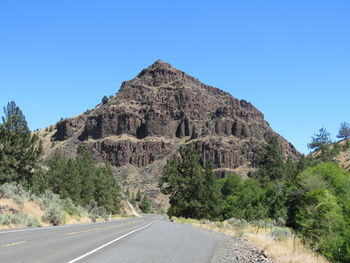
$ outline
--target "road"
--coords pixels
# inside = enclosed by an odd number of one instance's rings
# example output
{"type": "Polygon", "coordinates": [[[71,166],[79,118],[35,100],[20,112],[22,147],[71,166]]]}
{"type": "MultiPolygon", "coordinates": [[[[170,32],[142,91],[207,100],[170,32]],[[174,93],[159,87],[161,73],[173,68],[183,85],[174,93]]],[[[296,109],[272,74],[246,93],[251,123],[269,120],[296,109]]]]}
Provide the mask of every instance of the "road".
{"type": "Polygon", "coordinates": [[[127,219],[98,223],[42,228],[0,231],[0,262],[31,262],[35,263],[56,262],[98,262],[128,262],[132,263],[143,262],[155,263],[162,262],[201,263],[210,262],[217,242],[210,236],[192,226],[169,222],[156,215],[145,215],[139,218],[127,219]]]}

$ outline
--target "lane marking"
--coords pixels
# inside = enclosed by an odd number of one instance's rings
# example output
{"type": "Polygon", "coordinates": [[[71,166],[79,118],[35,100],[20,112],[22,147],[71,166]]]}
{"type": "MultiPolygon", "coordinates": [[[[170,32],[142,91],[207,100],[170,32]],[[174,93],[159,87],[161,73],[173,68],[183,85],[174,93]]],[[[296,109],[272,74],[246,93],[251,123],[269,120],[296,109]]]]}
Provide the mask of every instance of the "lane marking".
{"type": "Polygon", "coordinates": [[[101,230],[113,227],[116,227],[112,225],[113,226],[109,226],[101,228],[96,228],[84,230],[81,231],[71,232],[64,234],[65,236],[68,235],[73,235],[83,233],[90,232],[94,231],[101,230]]]}
{"type": "Polygon", "coordinates": [[[94,229],[90,229],[86,230],[74,232],[70,232],[63,235],[73,235],[83,233],[94,231],[94,229]]]}
{"type": "Polygon", "coordinates": [[[2,245],[2,247],[8,247],[17,245],[27,243],[27,241],[19,241],[21,242],[17,242],[8,244],[2,245]]]}
{"type": "Polygon", "coordinates": [[[74,263],[96,252],[102,249],[107,246],[111,245],[111,244],[116,242],[117,241],[126,237],[134,233],[144,229],[150,226],[156,222],[160,221],[158,220],[157,220],[147,224],[147,225],[140,228],[136,229],[121,236],[101,246],[96,248],[97,249],[91,250],[91,251],[76,258],[66,263],[74,263]]]}
{"type": "MultiPolygon", "coordinates": [[[[58,226],[41,227],[33,228],[26,228],[22,229],[10,230],[0,231],[0,234],[14,233],[19,232],[25,232],[34,231],[47,230],[63,228],[72,228],[77,226],[94,225],[110,223],[111,221],[109,221],[107,222],[88,223],[80,224],[74,224],[58,226]]],[[[126,218],[128,219],[112,220],[113,223],[114,222],[120,222],[128,220],[136,221],[142,218],[126,218]]]]}
{"type": "Polygon", "coordinates": [[[107,229],[117,227],[121,225],[129,224],[131,223],[135,223],[133,222],[126,222],[128,223],[124,223],[112,225],[105,227],[101,227],[90,229],[80,231],[72,232],[71,232],[64,234],[65,235],[63,236],[72,235],[83,233],[90,232],[94,231],[107,229]]]}

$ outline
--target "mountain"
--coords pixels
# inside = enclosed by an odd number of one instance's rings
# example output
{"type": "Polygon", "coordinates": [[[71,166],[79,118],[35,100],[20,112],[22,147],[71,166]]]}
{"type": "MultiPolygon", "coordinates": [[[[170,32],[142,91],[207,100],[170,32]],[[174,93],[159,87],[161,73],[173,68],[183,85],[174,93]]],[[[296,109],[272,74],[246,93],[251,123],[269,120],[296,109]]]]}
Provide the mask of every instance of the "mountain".
{"type": "Polygon", "coordinates": [[[180,148],[191,143],[199,152],[203,163],[211,163],[218,174],[223,175],[230,171],[235,171],[246,177],[249,171],[253,170],[259,147],[273,136],[278,136],[280,142],[286,155],[295,158],[299,154],[292,144],[274,132],[264,118],[263,114],[250,103],[244,100],[240,100],[221,90],[204,84],[198,80],[162,61],[159,60],[139,73],[134,79],[122,83],[120,89],[116,94],[94,108],[78,116],[62,120],[56,124],[54,129],[41,130],[39,133],[43,141],[45,152],[45,158],[49,158],[55,150],[59,149],[69,156],[75,156],[78,145],[85,145],[95,161],[100,162],[108,161],[113,165],[115,174],[127,185],[131,185],[132,189],[141,188],[158,204],[164,203],[165,199],[160,193],[157,187],[158,179],[168,157],[178,154],[180,148]]]}

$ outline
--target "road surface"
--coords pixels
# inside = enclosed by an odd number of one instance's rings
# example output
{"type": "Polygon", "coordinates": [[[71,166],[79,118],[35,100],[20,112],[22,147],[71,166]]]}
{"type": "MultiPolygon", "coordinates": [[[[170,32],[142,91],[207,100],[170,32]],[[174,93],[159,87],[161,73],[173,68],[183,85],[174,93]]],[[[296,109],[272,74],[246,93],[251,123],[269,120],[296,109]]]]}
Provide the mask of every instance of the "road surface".
{"type": "Polygon", "coordinates": [[[209,235],[191,226],[169,222],[156,215],[145,215],[139,218],[127,219],[98,223],[42,228],[0,231],[0,262],[31,262],[35,263],[60,262],[72,263],[77,262],[114,262],[127,262],[134,263],[141,262],[154,263],[163,262],[200,263],[210,262],[217,242],[209,235]]]}

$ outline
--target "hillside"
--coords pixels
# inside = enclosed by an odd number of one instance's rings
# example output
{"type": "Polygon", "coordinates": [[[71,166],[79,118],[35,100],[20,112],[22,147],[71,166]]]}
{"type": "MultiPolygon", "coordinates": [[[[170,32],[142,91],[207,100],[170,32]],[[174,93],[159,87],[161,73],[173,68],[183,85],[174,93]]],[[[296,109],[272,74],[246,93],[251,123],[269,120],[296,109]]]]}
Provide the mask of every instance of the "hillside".
{"type": "Polygon", "coordinates": [[[348,140],[343,140],[337,143],[338,144],[343,147],[339,154],[336,155],[335,159],[339,164],[340,167],[346,170],[350,171],[350,148],[345,146],[347,145],[345,144],[350,144],[350,139],[346,139],[348,140]]]}
{"type": "Polygon", "coordinates": [[[277,136],[285,154],[293,158],[299,155],[293,145],[274,132],[268,123],[264,119],[264,115],[250,103],[244,100],[240,100],[221,90],[204,84],[198,80],[160,60],[140,72],[134,79],[122,83],[120,89],[116,94],[94,108],[78,116],[59,121],[52,129],[41,130],[37,132],[43,141],[45,158],[49,158],[57,148],[68,156],[75,157],[78,145],[85,145],[95,161],[101,163],[107,161],[113,165],[115,174],[127,185],[134,189],[141,188],[158,204],[164,203],[166,199],[161,195],[156,184],[168,157],[179,154],[179,150],[187,144],[192,144],[200,154],[201,159],[204,164],[211,163],[218,174],[223,175],[230,171],[235,171],[245,178],[250,171],[254,170],[254,166],[260,146],[273,136],[277,136]]]}

